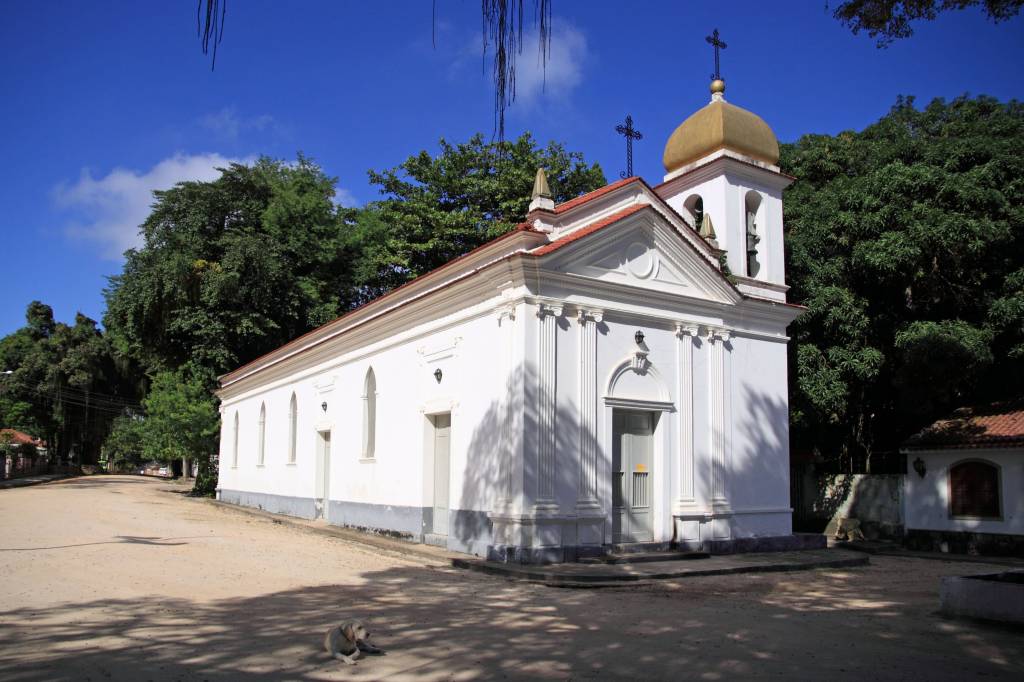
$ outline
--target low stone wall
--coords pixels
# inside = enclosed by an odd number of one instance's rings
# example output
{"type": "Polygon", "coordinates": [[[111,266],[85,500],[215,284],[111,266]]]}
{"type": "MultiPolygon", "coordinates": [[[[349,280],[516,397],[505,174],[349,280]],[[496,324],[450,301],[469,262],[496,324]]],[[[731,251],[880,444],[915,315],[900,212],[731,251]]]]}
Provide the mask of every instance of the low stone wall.
{"type": "Polygon", "coordinates": [[[1024,558],[1024,536],[1003,534],[950,531],[938,531],[915,529],[908,529],[906,533],[904,543],[907,548],[918,551],[932,551],[944,553],[992,556],[1007,556],[1024,558]]]}
{"type": "Polygon", "coordinates": [[[940,611],[948,615],[997,621],[1024,625],[1024,571],[1011,571],[1002,573],[993,574],[943,578],[940,586],[940,611]]]}
{"type": "Polygon", "coordinates": [[[825,474],[806,472],[801,480],[802,492],[802,509],[796,509],[794,524],[799,530],[822,532],[829,536],[834,535],[841,518],[857,519],[860,523],[860,529],[868,539],[901,539],[904,533],[903,503],[904,491],[904,476],[900,474],[825,474]]]}

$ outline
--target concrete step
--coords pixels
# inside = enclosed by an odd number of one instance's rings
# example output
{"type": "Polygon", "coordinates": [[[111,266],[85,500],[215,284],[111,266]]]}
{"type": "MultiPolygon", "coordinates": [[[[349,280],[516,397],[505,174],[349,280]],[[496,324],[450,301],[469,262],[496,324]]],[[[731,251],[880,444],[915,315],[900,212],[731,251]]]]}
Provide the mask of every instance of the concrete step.
{"type": "Polygon", "coordinates": [[[709,558],[709,554],[705,552],[685,551],[656,551],[649,552],[611,553],[605,556],[580,559],[578,563],[616,565],[648,563],[670,561],[680,561],[709,558]]]}

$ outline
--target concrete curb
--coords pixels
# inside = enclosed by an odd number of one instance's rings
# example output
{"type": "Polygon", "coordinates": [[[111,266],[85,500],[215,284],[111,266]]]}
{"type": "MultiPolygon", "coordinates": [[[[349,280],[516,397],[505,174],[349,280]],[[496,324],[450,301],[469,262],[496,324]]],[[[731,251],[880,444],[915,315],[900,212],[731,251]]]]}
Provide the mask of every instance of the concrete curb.
{"type": "Polygon", "coordinates": [[[81,474],[56,474],[54,475],[33,476],[21,478],[9,479],[0,482],[0,490],[40,485],[72,478],[79,478],[85,476],[81,474]]]}
{"type": "MultiPolygon", "coordinates": [[[[828,568],[843,568],[864,566],[870,563],[869,556],[811,560],[729,566],[710,568],[688,568],[676,570],[669,569],[648,573],[563,573],[550,566],[529,566],[504,564],[473,559],[457,558],[452,561],[453,565],[460,568],[516,580],[543,584],[550,587],[587,588],[618,587],[649,584],[659,581],[685,578],[752,573],[784,572],[828,568]]],[[[685,563],[692,566],[694,561],[685,563]]]]}
{"type": "Polygon", "coordinates": [[[1005,557],[917,551],[875,546],[858,543],[846,543],[835,547],[877,556],[887,556],[908,559],[918,559],[934,561],[965,563],[972,563],[1009,566],[1024,570],[1024,559],[1005,557]]]}

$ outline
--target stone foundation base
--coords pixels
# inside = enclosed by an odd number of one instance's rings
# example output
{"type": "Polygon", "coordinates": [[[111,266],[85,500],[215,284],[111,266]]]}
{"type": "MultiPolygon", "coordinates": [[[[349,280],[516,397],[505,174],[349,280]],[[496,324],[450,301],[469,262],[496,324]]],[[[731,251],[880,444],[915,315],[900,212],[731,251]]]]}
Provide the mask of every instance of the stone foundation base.
{"type": "Polygon", "coordinates": [[[955,554],[969,554],[991,556],[1024,557],[1024,535],[1017,535],[912,529],[908,529],[905,534],[904,543],[907,548],[916,551],[931,551],[955,554]]]}

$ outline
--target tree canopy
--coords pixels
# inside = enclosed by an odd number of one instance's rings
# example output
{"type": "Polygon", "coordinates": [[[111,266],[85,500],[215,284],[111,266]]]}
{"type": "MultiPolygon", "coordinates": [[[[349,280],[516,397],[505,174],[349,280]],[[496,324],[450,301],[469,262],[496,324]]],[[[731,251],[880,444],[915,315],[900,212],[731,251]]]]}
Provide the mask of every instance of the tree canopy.
{"type": "Polygon", "coordinates": [[[922,425],[956,406],[1019,393],[1024,357],[1024,109],[1019,102],[1000,103],[990,97],[961,97],[949,102],[938,99],[919,111],[911,98],[899,99],[888,115],[862,132],[804,136],[797,143],[782,146],[781,166],[799,179],[785,192],[790,299],[807,305],[809,310],[792,325],[792,403],[795,446],[830,453],[870,454],[875,448],[891,449],[922,425]]]}
{"type": "Polygon", "coordinates": [[[384,199],[369,205],[358,219],[364,230],[356,279],[363,288],[362,299],[371,298],[441,265],[495,237],[505,233],[525,218],[537,169],[544,167],[556,203],[564,201],[605,185],[605,177],[598,164],[587,164],[580,152],[567,152],[562,145],[552,142],[540,148],[528,132],[512,141],[486,143],[481,133],[457,145],[440,139],[440,153],[434,156],[425,151],[410,157],[396,168],[369,172],[370,182],[378,186],[384,199]]]}
{"type": "Polygon", "coordinates": [[[294,164],[263,158],[251,165],[232,164],[213,182],[182,182],[169,190],[157,192],[152,212],[142,226],[143,247],[127,251],[123,273],[111,279],[106,293],[107,311],[104,322],[124,352],[138,359],[148,371],[174,370],[187,364],[206,369],[211,378],[274,348],[340,314],[348,305],[350,257],[344,237],[346,222],[354,212],[334,205],[334,182],[318,166],[300,155],[294,164]]]}
{"type": "Polygon", "coordinates": [[[896,40],[910,37],[913,33],[912,22],[935,19],[940,12],[965,9],[974,6],[981,6],[986,16],[996,22],[1007,20],[1017,15],[1024,4],[1024,0],[843,0],[834,11],[835,17],[857,34],[864,29],[870,37],[878,39],[878,46],[884,47],[896,40]]]}

